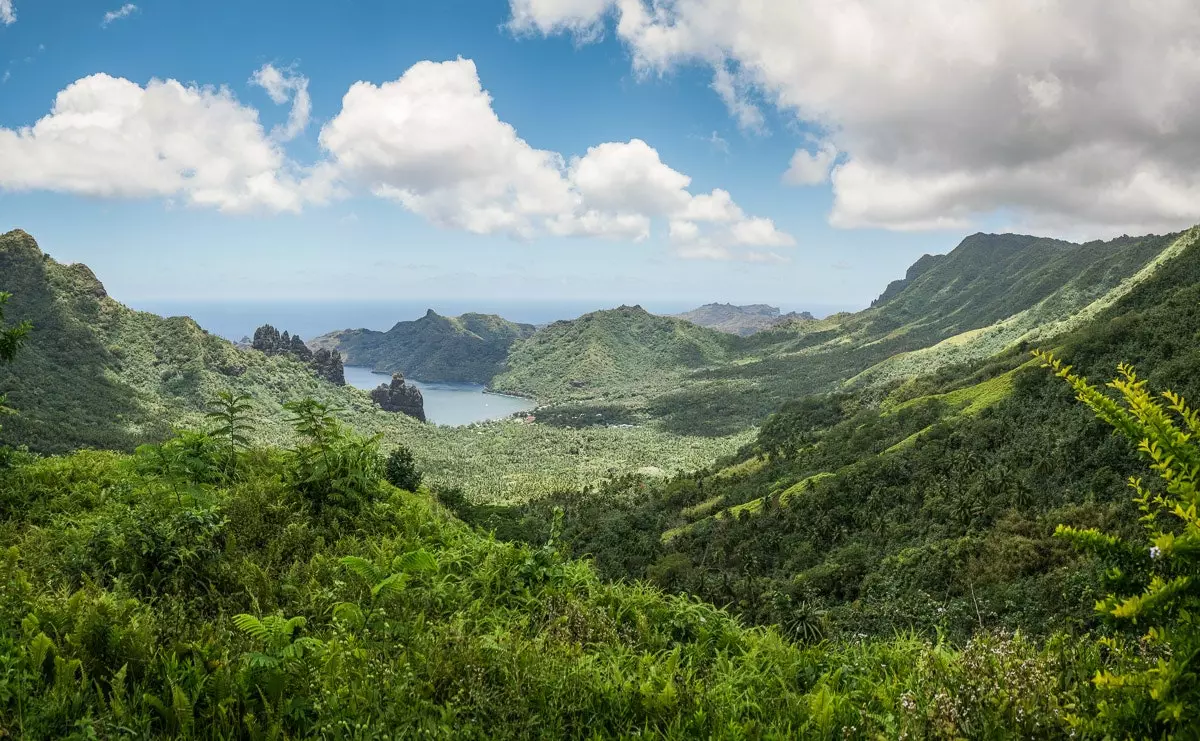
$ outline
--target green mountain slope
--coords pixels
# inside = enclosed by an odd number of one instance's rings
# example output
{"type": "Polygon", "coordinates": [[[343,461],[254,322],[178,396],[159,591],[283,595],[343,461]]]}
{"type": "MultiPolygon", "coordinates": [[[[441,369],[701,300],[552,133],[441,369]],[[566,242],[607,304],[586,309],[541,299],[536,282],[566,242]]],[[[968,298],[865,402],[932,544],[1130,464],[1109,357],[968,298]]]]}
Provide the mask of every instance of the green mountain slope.
{"type": "Polygon", "coordinates": [[[1092,379],[1112,378],[1119,362],[1133,362],[1154,389],[1169,388],[1192,400],[1200,397],[1200,243],[1194,230],[1173,240],[1170,255],[1066,333],[883,387],[862,387],[790,401],[766,421],[754,443],[720,465],[662,482],[631,478],[603,488],[513,510],[464,508],[464,516],[515,538],[532,538],[530,529],[552,505],[567,511],[567,538],[578,555],[590,555],[606,576],[649,577],[662,586],[732,606],[749,620],[785,625],[797,610],[816,617],[827,633],[885,632],[912,627],[966,637],[981,626],[1043,633],[1100,626],[1091,606],[1100,592],[1103,569],[1083,560],[1053,534],[1058,523],[1138,534],[1139,525],[1126,480],[1145,471],[1132,446],[1076,403],[1070,390],[1029,356],[1030,346],[1050,348],[1092,379]]]}
{"type": "Polygon", "coordinates": [[[570,321],[558,321],[542,329],[529,339],[514,346],[509,358],[507,370],[494,380],[493,386],[498,390],[529,395],[541,400],[558,401],[573,400],[601,401],[653,395],[672,388],[684,373],[728,361],[734,337],[675,318],[652,315],[639,306],[623,306],[617,309],[594,312],[570,321]]]}
{"type": "Polygon", "coordinates": [[[524,548],[498,542],[453,520],[423,492],[406,493],[366,475],[347,504],[316,510],[305,492],[323,481],[295,475],[298,458],[282,450],[260,449],[241,454],[234,481],[215,472],[223,459],[199,447],[190,461],[197,478],[170,479],[151,454],[129,456],[93,451],[28,462],[0,475],[0,524],[9,546],[0,565],[0,655],[6,668],[0,723],[18,738],[438,738],[451,739],[608,738],[932,738],[1061,736],[1071,731],[1066,709],[1093,716],[1097,699],[1088,681],[1100,665],[1094,653],[1068,642],[1043,651],[1021,637],[984,637],[962,651],[912,636],[837,643],[793,643],[774,629],[749,629],[718,608],[635,584],[605,584],[585,562],[567,560],[550,544],[524,548]],[[933,716],[939,697],[960,698],[933,716]]]}
{"type": "Polygon", "coordinates": [[[7,420],[1,433],[4,442],[19,443],[47,453],[85,447],[129,448],[166,435],[173,424],[190,422],[203,414],[205,402],[228,386],[249,392],[274,408],[273,417],[282,418],[281,402],[307,394],[336,401],[352,396],[319,379],[304,365],[293,360],[240,349],[200,328],[185,317],[164,318],[128,309],[108,296],[103,286],[84,264],[62,265],[41,252],[33,238],[20,230],[0,235],[0,289],[14,294],[9,307],[12,316],[33,322],[27,346],[11,366],[0,368],[0,384],[19,413],[7,420]]]}
{"type": "Polygon", "coordinates": [[[455,317],[441,317],[431,309],[421,319],[399,322],[386,332],[363,329],[349,329],[323,335],[310,342],[313,346],[341,350],[347,365],[365,366],[386,373],[401,372],[407,377],[423,381],[469,382],[487,384],[503,367],[510,348],[516,342],[533,334],[535,328],[531,325],[510,322],[498,316],[470,313],[455,317]]]}
{"type": "Polygon", "coordinates": [[[949,255],[919,259],[901,284],[892,284],[875,306],[864,311],[772,329],[739,340],[729,363],[684,375],[678,389],[653,400],[650,409],[672,430],[698,430],[705,426],[704,418],[725,420],[716,432],[759,421],[788,399],[835,390],[853,378],[857,385],[876,386],[930,372],[947,365],[986,357],[1041,333],[1045,327],[1067,328],[1078,314],[1090,315],[1110,294],[1125,291],[1127,282],[1163,254],[1191,236],[1180,234],[1129,238],[1078,245],[1033,237],[977,234],[967,238],[949,255]],[[906,353],[918,353],[911,363],[900,362],[906,353]]]}
{"type": "Polygon", "coordinates": [[[470,498],[492,501],[520,501],[650,466],[669,472],[702,465],[746,442],[745,434],[720,439],[680,436],[655,428],[571,430],[506,421],[461,428],[439,427],[379,410],[362,390],[334,385],[317,377],[307,365],[290,357],[240,349],[182,317],[165,318],[128,309],[110,297],[86,265],[61,265],[43,253],[30,235],[17,230],[0,236],[0,290],[13,293],[5,318],[15,323],[28,319],[35,325],[26,345],[11,365],[0,366],[0,390],[18,414],[5,416],[0,432],[0,444],[24,445],[40,453],[55,453],[86,447],[131,450],[141,443],[162,440],[175,425],[200,425],[207,404],[220,390],[231,389],[252,396],[258,442],[288,445],[294,440],[282,404],[309,396],[341,409],[338,416],[365,434],[382,434],[385,446],[402,444],[412,448],[432,485],[462,487],[470,498]]]}

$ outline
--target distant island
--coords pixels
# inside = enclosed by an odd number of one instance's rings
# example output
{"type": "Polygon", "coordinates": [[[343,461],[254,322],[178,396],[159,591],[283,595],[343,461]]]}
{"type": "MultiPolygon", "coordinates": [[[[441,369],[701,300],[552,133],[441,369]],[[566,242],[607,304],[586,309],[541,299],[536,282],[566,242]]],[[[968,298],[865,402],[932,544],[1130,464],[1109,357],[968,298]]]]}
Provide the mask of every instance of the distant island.
{"type": "Polygon", "coordinates": [[[795,321],[812,321],[816,318],[807,311],[782,314],[780,308],[764,304],[736,305],[725,303],[709,303],[692,310],[674,316],[694,324],[719,331],[742,336],[748,336],[758,332],[795,321]]]}

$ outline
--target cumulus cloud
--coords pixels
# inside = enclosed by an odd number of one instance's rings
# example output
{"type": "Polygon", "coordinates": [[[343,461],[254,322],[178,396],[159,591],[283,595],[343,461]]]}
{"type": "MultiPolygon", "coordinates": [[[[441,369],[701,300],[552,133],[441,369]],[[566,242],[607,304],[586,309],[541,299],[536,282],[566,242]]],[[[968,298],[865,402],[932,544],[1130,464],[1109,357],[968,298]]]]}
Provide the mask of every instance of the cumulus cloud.
{"type": "Polygon", "coordinates": [[[107,27],[114,21],[125,18],[129,16],[138,10],[138,6],[132,3],[127,3],[115,10],[106,12],[103,17],[100,27],[107,27]]]}
{"type": "Polygon", "coordinates": [[[6,25],[10,25],[16,22],[17,17],[14,9],[13,0],[0,0],[0,24],[6,25]]]}
{"type": "Polygon", "coordinates": [[[738,90],[755,89],[782,111],[828,132],[823,142],[793,159],[790,182],[812,182],[831,149],[841,153],[831,175],[835,198],[830,220],[838,226],[919,229],[963,226],[996,210],[1014,214],[1023,224],[1083,224],[1100,234],[1119,230],[1162,231],[1190,225],[1200,216],[1200,85],[1200,5],[1190,0],[1162,0],[1150,12],[1141,0],[1081,3],[1070,0],[1005,0],[910,2],[895,0],[814,0],[802,3],[749,3],[736,0],[627,0],[511,0],[512,27],[519,32],[600,34],[610,15],[640,72],[664,71],[681,64],[700,62],[714,69],[714,89],[733,64],[743,85],[717,89],[726,104],[738,90]]]}
{"type": "Polygon", "coordinates": [[[784,182],[790,185],[802,186],[807,185],[817,185],[828,181],[830,170],[837,156],[837,148],[827,141],[818,146],[814,152],[801,148],[796,150],[790,162],[788,170],[783,175],[784,182]]]}
{"type": "Polygon", "coordinates": [[[0,190],[48,190],[104,197],[165,197],[231,212],[265,211],[299,211],[306,201],[327,199],[333,186],[323,172],[302,175],[292,172],[282,150],[265,135],[254,109],[241,105],[228,90],[185,85],[173,80],[151,80],[144,88],[126,79],[97,74],[76,81],[58,93],[51,112],[31,126],[17,129],[0,128],[0,190]]]}
{"type": "Polygon", "coordinates": [[[691,179],[662,162],[656,150],[642,140],[601,143],[568,160],[558,153],[534,148],[494,112],[490,95],[483,89],[473,61],[418,62],[398,79],[381,85],[357,82],[344,97],[342,109],[321,131],[320,144],[330,155],[332,168],[349,182],[394,201],[436,223],[483,234],[503,233],[526,239],[547,234],[559,236],[594,236],[639,240],[649,237],[655,221],[667,221],[672,242],[685,246],[701,242],[715,244],[732,256],[731,248],[756,245],[783,246],[793,243],[768,220],[749,219],[724,191],[695,195],[688,190],[691,179]]]}
{"type": "Polygon", "coordinates": [[[274,103],[281,105],[291,100],[292,104],[287,123],[272,130],[272,136],[281,141],[288,141],[299,135],[307,126],[311,113],[311,100],[308,90],[308,78],[295,72],[292,68],[281,70],[268,63],[257,69],[250,79],[250,83],[263,88],[274,103]]]}
{"type": "Polygon", "coordinates": [[[713,81],[710,86],[718,95],[742,131],[754,133],[765,133],[764,117],[758,106],[750,100],[747,82],[731,71],[726,65],[722,64],[715,69],[713,81]]]}
{"type": "Polygon", "coordinates": [[[480,234],[503,234],[525,239],[547,236],[645,240],[664,224],[669,242],[682,257],[764,260],[761,250],[791,246],[794,240],[768,219],[747,215],[726,191],[692,192],[690,178],[665,164],[655,149],[642,140],[601,143],[572,158],[533,147],[497,115],[471,61],[419,62],[395,80],[381,84],[357,82],[345,94],[340,111],[319,131],[320,161],[304,168],[289,159],[282,144],[302,132],[311,114],[307,79],[294,70],[264,65],[249,78],[277,104],[293,103],[287,124],[266,134],[255,109],[238,101],[229,90],[153,79],[145,86],[99,73],[76,81],[58,94],[51,112],[28,128],[0,129],[0,190],[48,190],[103,197],[159,197],[231,212],[294,212],[358,190],[388,199],[436,224],[480,234]]]}

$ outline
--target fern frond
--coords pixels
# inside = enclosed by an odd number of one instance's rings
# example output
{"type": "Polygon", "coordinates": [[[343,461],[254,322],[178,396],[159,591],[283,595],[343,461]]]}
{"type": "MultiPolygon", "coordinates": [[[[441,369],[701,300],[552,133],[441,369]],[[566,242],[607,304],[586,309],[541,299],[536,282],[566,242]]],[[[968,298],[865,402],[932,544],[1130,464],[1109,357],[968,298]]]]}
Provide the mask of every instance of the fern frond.
{"type": "Polygon", "coordinates": [[[438,567],[437,559],[424,548],[404,554],[393,562],[393,568],[407,572],[419,572],[436,571],[438,567]]]}
{"type": "Polygon", "coordinates": [[[375,565],[366,559],[356,556],[347,556],[340,559],[340,563],[349,570],[360,578],[370,586],[377,584],[383,579],[384,575],[375,565]]]}
{"type": "Polygon", "coordinates": [[[264,623],[254,616],[247,614],[240,614],[233,617],[233,623],[239,630],[246,634],[259,640],[264,640],[269,637],[270,631],[264,623]]]}

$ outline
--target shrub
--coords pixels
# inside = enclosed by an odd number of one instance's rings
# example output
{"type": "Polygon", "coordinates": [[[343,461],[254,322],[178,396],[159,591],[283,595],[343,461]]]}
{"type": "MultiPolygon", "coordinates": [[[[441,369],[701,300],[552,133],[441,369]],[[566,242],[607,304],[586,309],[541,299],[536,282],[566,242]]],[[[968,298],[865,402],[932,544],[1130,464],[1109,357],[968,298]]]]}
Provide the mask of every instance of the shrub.
{"type": "Polygon", "coordinates": [[[415,492],[421,484],[423,474],[417,469],[414,455],[411,450],[404,446],[399,446],[390,453],[387,459],[385,476],[389,483],[398,488],[415,492]]]}

